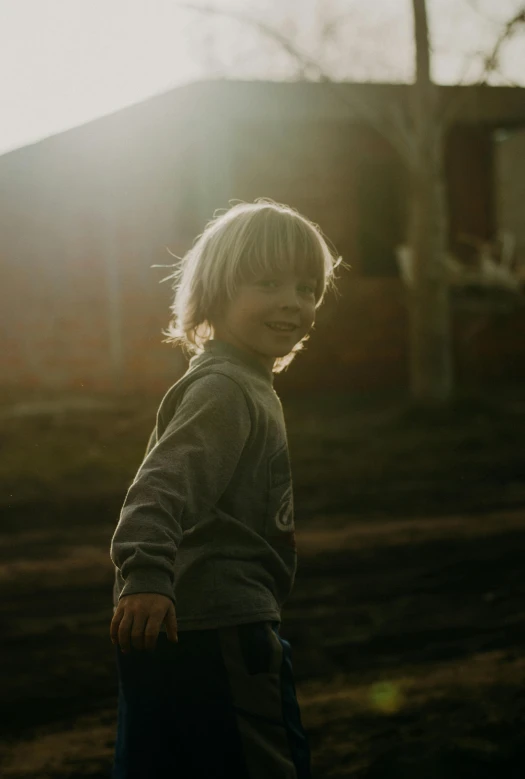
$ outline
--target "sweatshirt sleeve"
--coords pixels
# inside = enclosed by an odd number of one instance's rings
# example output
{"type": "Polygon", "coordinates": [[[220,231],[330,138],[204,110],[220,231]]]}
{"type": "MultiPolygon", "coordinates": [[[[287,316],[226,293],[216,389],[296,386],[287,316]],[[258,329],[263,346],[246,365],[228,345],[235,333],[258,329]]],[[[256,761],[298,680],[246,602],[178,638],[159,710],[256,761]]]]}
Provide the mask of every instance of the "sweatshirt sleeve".
{"type": "Polygon", "coordinates": [[[218,501],[232,478],[251,429],[250,413],[244,392],[234,380],[222,374],[213,373],[197,379],[188,387],[173,417],[155,445],[144,459],[126,496],[117,526],[111,541],[110,554],[112,562],[120,571],[125,584],[119,597],[142,592],[153,592],[165,595],[174,601],[174,562],[182,537],[182,516],[189,515],[195,520],[218,501]]]}

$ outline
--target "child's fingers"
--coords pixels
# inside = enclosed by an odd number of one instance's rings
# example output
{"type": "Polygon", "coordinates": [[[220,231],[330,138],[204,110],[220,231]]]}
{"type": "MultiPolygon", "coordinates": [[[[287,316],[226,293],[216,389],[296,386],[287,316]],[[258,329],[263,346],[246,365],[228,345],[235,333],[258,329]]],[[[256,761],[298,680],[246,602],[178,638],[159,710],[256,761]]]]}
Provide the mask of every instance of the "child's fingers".
{"type": "Polygon", "coordinates": [[[133,619],[132,616],[124,615],[121,620],[118,630],[118,642],[123,653],[128,653],[131,649],[131,635],[133,623],[133,619]]]}
{"type": "Polygon", "coordinates": [[[151,651],[155,649],[156,643],[157,641],[161,623],[156,615],[150,617],[144,631],[144,649],[151,651]]]}
{"type": "Polygon", "coordinates": [[[168,639],[173,642],[178,643],[178,629],[176,616],[173,605],[168,611],[165,617],[165,621],[168,639]]]}
{"type": "MultiPolygon", "coordinates": [[[[134,648],[139,651],[145,650],[145,635],[147,620],[147,615],[143,614],[135,614],[133,620],[133,624],[131,632],[131,640],[134,648]]],[[[129,633],[126,633],[125,639],[129,642],[129,633]]]]}
{"type": "Polygon", "coordinates": [[[162,622],[165,621],[168,639],[173,642],[178,642],[177,623],[174,605],[170,604],[168,609],[161,604],[166,601],[166,597],[153,594],[138,594],[123,597],[123,603],[114,614],[110,627],[110,636],[113,644],[119,644],[122,652],[127,653],[131,651],[131,645],[138,650],[154,650],[162,622]]]}
{"type": "Polygon", "coordinates": [[[116,612],[113,617],[110,626],[110,637],[113,644],[116,644],[118,641],[118,634],[120,623],[122,619],[123,615],[121,612],[116,612]]]}

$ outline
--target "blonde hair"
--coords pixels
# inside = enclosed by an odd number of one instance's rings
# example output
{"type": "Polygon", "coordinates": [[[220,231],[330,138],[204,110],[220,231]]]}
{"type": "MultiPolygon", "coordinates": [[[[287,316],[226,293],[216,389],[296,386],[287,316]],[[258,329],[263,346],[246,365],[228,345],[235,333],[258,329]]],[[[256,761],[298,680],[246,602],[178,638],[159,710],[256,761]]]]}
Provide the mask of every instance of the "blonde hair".
{"type": "MultiPolygon", "coordinates": [[[[259,198],[253,203],[239,202],[221,214],[216,213],[192,247],[183,257],[174,273],[162,280],[174,279],[174,300],[170,308],[174,316],[164,334],[168,336],[163,342],[179,345],[187,355],[202,353],[206,342],[214,336],[213,320],[234,297],[239,284],[269,272],[292,269],[297,273],[305,273],[317,279],[316,290],[316,309],[320,306],[328,288],[334,287],[334,271],[343,260],[329,246],[319,227],[289,206],[277,203],[267,198],[259,198]]],[[[289,365],[310,336],[306,335],[288,354],[275,360],[273,372],[278,373],[289,365]]]]}

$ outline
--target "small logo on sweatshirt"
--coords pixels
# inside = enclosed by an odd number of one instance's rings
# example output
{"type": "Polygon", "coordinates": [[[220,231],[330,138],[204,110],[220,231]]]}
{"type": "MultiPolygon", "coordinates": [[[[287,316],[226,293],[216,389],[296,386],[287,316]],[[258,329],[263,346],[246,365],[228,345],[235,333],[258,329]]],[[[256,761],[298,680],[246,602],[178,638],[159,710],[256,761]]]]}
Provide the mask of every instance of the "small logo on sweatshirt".
{"type": "Polygon", "coordinates": [[[288,489],[283,496],[279,509],[276,515],[276,527],[282,531],[289,532],[293,527],[293,499],[291,493],[291,489],[288,489]]]}

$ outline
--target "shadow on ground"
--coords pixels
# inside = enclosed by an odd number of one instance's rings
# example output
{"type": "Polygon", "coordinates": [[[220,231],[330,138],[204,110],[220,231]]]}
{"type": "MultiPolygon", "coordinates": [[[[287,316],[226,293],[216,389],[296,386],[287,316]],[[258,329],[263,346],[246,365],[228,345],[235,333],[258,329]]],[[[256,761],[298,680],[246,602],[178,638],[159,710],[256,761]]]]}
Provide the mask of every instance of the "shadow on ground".
{"type": "MultiPolygon", "coordinates": [[[[311,738],[314,777],[462,779],[522,776],[525,754],[525,581],[523,576],[525,483],[525,408],[516,397],[460,405],[445,415],[422,416],[382,402],[318,396],[285,401],[294,474],[299,565],[295,588],[283,612],[282,635],[292,643],[295,674],[304,724],[311,738]]],[[[0,535],[0,663],[3,672],[0,753],[2,778],[109,777],[116,726],[116,674],[109,630],[113,573],[108,547],[125,489],[132,479],[149,434],[154,407],[130,398],[125,405],[61,410],[60,404],[38,414],[4,412],[0,432],[3,449],[2,494],[13,496],[2,507],[0,535]]]]}

